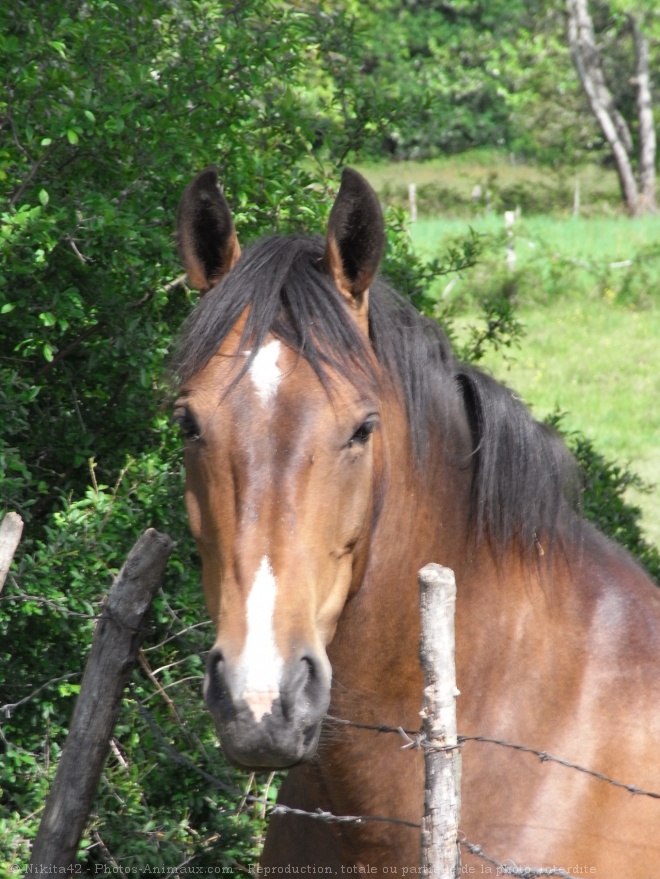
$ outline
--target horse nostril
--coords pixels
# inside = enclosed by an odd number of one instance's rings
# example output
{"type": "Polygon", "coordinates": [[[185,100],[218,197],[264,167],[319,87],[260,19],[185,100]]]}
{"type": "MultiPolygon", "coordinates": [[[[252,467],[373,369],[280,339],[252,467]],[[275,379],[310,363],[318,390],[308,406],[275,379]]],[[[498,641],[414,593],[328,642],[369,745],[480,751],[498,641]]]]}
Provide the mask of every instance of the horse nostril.
{"type": "Polygon", "coordinates": [[[304,689],[309,675],[309,662],[306,658],[302,658],[301,660],[295,663],[289,676],[283,683],[280,694],[282,714],[284,718],[288,721],[292,720],[293,714],[297,702],[301,693],[304,689]]]}
{"type": "Polygon", "coordinates": [[[218,648],[213,648],[209,654],[207,663],[204,687],[204,694],[207,700],[220,700],[228,696],[228,692],[225,674],[225,660],[222,651],[218,648]]]}
{"type": "Polygon", "coordinates": [[[290,666],[290,670],[281,687],[281,702],[282,714],[287,721],[292,720],[301,710],[308,711],[326,700],[327,683],[322,662],[312,655],[303,655],[290,666]]]}
{"type": "Polygon", "coordinates": [[[207,662],[207,668],[209,672],[214,672],[219,671],[221,672],[224,665],[224,656],[222,650],[218,648],[213,648],[209,654],[207,662]]]}

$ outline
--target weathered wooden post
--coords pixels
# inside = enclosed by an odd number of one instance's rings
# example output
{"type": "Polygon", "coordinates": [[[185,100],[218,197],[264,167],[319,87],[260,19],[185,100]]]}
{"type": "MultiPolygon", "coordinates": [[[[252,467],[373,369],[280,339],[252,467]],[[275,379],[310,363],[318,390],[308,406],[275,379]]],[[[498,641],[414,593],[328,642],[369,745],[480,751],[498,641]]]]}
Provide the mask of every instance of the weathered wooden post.
{"type": "Polygon", "coordinates": [[[73,863],[110,746],[110,741],[120,708],[123,690],[135,662],[144,633],[144,625],[156,592],[160,585],[172,544],[168,536],[149,528],[138,540],[114,582],[99,619],[67,737],[33,848],[28,873],[49,872],[65,872],[73,863]]]}
{"type": "Polygon", "coordinates": [[[23,527],[23,519],[16,513],[10,512],[5,515],[0,526],[0,592],[1,592],[8,574],[11,563],[21,538],[23,527]]]}
{"type": "Polygon", "coordinates": [[[516,261],[516,254],[515,249],[513,228],[517,218],[516,211],[504,211],[504,221],[507,239],[506,252],[507,269],[511,272],[515,269],[516,261]]]}
{"type": "Polygon", "coordinates": [[[456,593],[456,586],[453,570],[430,563],[419,572],[421,623],[420,657],[424,674],[424,701],[421,713],[427,746],[425,757],[425,801],[421,838],[421,858],[423,875],[446,879],[457,879],[461,870],[458,837],[460,814],[460,754],[457,743],[456,697],[460,694],[456,687],[454,622],[456,593]]]}
{"type": "Polygon", "coordinates": [[[416,188],[416,183],[410,183],[408,188],[409,198],[410,220],[412,222],[417,222],[417,211],[416,188]]]}

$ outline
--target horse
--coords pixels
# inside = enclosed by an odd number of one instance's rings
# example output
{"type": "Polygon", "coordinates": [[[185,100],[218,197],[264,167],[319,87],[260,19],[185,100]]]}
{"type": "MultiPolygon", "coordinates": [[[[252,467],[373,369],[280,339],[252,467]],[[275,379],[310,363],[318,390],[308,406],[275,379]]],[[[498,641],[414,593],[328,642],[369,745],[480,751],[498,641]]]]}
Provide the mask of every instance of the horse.
{"type": "Polygon", "coordinates": [[[575,467],[561,439],[533,417],[516,395],[483,371],[455,360],[443,331],[378,276],[385,245],[384,219],[376,194],[359,172],[345,168],[324,236],[269,236],[242,250],[215,171],[207,168],[185,189],[177,215],[179,248],[189,279],[203,294],[183,327],[174,363],[179,387],[173,415],[185,438],[186,502],[189,523],[200,553],[204,596],[217,633],[205,672],[204,697],[228,760],[246,768],[288,769],[277,802],[289,810],[271,818],[260,866],[266,872],[366,873],[404,876],[420,872],[419,826],[423,810],[423,753],[378,729],[419,729],[423,681],[418,656],[420,633],[417,574],[428,563],[437,562],[455,571],[457,714],[463,741],[461,830],[463,873],[543,869],[565,875],[649,877],[660,862],[660,802],[624,786],[660,791],[660,592],[631,556],[580,519],[575,467]],[[318,812],[375,819],[344,823],[316,820],[318,812]],[[606,777],[600,779],[539,756],[554,755],[606,777]],[[498,746],[501,741],[527,746],[528,752],[498,746]]]}

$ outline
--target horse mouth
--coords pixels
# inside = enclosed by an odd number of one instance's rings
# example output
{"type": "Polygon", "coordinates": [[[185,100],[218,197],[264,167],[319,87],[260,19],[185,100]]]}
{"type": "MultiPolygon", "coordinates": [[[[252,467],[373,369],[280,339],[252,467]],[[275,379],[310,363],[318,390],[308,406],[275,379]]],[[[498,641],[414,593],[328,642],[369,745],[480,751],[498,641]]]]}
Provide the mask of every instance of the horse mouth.
{"type": "Polygon", "coordinates": [[[294,658],[285,669],[277,686],[247,689],[233,665],[228,664],[221,649],[214,648],[209,657],[204,688],[205,702],[214,720],[219,739],[230,762],[238,766],[250,769],[283,769],[309,761],[315,756],[321,733],[321,728],[330,700],[330,676],[326,669],[327,664],[309,652],[294,658]]]}
{"type": "Polygon", "coordinates": [[[322,725],[321,720],[300,728],[296,728],[272,715],[266,715],[259,724],[247,722],[243,723],[237,718],[229,722],[215,717],[216,730],[226,756],[231,765],[253,771],[287,769],[310,761],[316,756],[322,725]]]}

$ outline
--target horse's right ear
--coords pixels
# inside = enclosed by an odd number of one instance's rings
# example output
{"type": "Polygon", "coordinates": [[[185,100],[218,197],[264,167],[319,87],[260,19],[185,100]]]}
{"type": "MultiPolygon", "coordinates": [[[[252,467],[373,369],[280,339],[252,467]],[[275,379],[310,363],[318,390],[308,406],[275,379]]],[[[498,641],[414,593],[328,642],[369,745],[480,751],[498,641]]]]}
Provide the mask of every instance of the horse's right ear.
{"type": "Polygon", "coordinates": [[[177,235],[179,249],[190,283],[203,294],[213,287],[229,272],[240,256],[240,249],[230,209],[219,184],[215,168],[208,168],[200,173],[185,190],[177,212],[177,235]]]}

